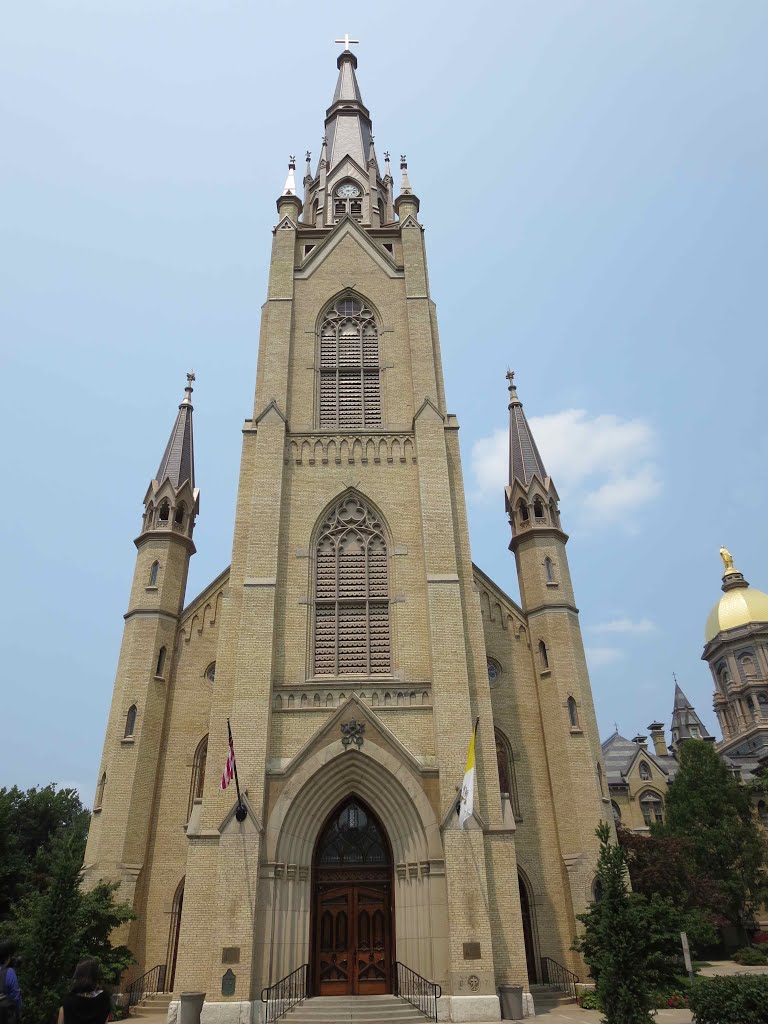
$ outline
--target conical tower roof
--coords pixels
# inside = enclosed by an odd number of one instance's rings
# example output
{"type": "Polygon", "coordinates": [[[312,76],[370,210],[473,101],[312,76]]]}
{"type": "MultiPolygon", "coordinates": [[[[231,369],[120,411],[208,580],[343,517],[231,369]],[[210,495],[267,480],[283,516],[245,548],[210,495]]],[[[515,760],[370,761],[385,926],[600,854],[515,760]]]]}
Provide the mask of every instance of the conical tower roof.
{"type": "Polygon", "coordinates": [[[369,111],[363,102],[356,76],[357,58],[350,50],[346,49],[339,55],[337,62],[339,74],[332,104],[326,111],[325,132],[327,143],[327,154],[329,172],[346,157],[350,157],[364,170],[371,150],[372,126],[369,111]]]}
{"type": "Polygon", "coordinates": [[[674,705],[671,726],[675,742],[689,738],[705,738],[711,736],[699,717],[694,708],[676,681],[675,686],[674,705]]]}
{"type": "Polygon", "coordinates": [[[163,484],[167,479],[176,491],[187,481],[194,491],[195,486],[194,473],[194,455],[192,415],[193,411],[191,396],[193,389],[192,384],[195,379],[194,373],[190,372],[187,376],[187,385],[185,389],[185,396],[179,406],[179,410],[155,478],[158,484],[163,484]]]}
{"type": "Polygon", "coordinates": [[[535,475],[544,483],[546,479],[546,471],[525,415],[522,403],[517,395],[513,371],[508,371],[507,376],[510,396],[509,405],[510,422],[509,433],[509,483],[511,487],[516,479],[526,489],[535,475]]]}

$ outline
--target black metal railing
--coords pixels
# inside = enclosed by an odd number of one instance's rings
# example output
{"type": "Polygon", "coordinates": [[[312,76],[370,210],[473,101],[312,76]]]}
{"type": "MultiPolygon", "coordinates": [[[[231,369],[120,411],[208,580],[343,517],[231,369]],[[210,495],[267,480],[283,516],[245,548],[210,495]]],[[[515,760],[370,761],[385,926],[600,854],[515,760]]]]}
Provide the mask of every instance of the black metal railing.
{"type": "Polygon", "coordinates": [[[546,956],[541,958],[542,984],[553,986],[575,998],[577,994],[576,986],[579,982],[579,977],[559,963],[546,956]]]}
{"type": "Polygon", "coordinates": [[[130,984],[126,990],[128,1000],[127,1004],[129,1008],[140,1002],[146,994],[165,991],[166,963],[154,967],[130,984]]]}
{"type": "Polygon", "coordinates": [[[285,977],[271,986],[265,987],[261,992],[261,1000],[265,1005],[265,1024],[272,1024],[295,1006],[304,1001],[308,994],[308,969],[309,965],[305,963],[285,977]]]}
{"type": "Polygon", "coordinates": [[[421,976],[401,962],[395,961],[395,994],[409,1002],[431,1020],[437,1022],[437,1000],[441,997],[441,985],[429,981],[421,976]]]}

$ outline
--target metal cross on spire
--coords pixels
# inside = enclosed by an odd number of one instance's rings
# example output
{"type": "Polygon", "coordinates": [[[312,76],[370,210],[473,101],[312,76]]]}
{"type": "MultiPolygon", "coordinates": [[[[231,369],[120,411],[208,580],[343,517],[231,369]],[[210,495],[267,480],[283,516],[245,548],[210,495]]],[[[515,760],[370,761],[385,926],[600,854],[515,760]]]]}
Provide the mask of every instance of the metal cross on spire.
{"type": "Polygon", "coordinates": [[[359,40],[350,38],[349,34],[344,34],[346,35],[342,38],[337,39],[333,42],[338,43],[343,43],[345,50],[349,49],[350,45],[359,44],[359,40]]]}

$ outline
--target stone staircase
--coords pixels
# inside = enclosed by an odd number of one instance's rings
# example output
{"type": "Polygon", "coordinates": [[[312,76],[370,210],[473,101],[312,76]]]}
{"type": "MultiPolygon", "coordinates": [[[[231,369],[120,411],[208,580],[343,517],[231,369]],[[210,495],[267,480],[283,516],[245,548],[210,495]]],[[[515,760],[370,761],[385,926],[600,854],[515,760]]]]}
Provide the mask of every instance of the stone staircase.
{"type": "Polygon", "coordinates": [[[530,985],[530,992],[533,997],[536,1016],[550,1012],[550,1010],[562,1005],[574,1004],[576,1001],[575,997],[555,986],[549,985],[530,985]]]}
{"type": "Polygon", "coordinates": [[[169,993],[148,993],[139,1003],[130,1008],[130,1016],[138,1018],[145,1017],[150,1017],[167,1016],[168,1007],[173,995],[169,993]]]}
{"type": "Polygon", "coordinates": [[[285,1024],[422,1024],[429,1019],[409,1003],[393,995],[375,996],[318,997],[305,1000],[282,1018],[285,1024]]]}

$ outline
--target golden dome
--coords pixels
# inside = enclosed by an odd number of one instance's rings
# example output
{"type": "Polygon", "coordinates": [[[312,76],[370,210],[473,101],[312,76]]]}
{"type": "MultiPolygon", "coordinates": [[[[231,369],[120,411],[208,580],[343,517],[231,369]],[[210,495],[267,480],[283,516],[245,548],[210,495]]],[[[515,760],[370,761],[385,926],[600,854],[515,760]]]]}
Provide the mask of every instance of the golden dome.
{"type": "Polygon", "coordinates": [[[705,642],[709,643],[721,631],[756,622],[768,622],[768,594],[743,584],[726,591],[712,609],[706,621],[705,634],[705,642]]]}

